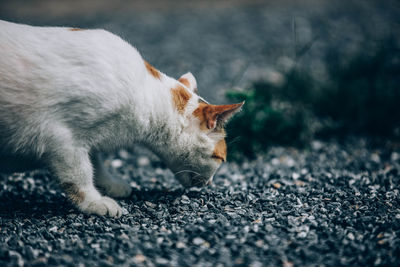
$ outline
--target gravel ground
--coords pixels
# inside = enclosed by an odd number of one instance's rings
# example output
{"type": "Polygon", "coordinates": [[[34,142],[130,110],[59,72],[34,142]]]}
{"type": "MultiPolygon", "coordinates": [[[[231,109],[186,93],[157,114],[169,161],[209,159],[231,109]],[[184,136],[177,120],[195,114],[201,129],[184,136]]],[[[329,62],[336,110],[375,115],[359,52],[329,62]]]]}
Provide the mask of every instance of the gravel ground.
{"type": "MultiPolygon", "coordinates": [[[[273,148],[265,155],[252,162],[224,164],[216,176],[215,184],[208,188],[184,190],[159,160],[141,148],[108,156],[107,163],[112,172],[130,181],[134,191],[130,198],[120,201],[126,213],[121,219],[111,219],[79,214],[67,201],[54,179],[42,171],[0,177],[0,265],[34,265],[104,266],[127,265],[161,266],[194,265],[202,266],[235,265],[265,266],[360,265],[399,265],[400,259],[400,148],[399,144],[381,144],[372,148],[366,140],[349,139],[343,143],[314,141],[309,149],[273,148]]],[[[308,1],[289,4],[285,1],[272,1],[254,6],[241,5],[187,8],[177,8],[181,4],[160,9],[127,8],[127,11],[111,9],[103,5],[103,13],[84,12],[84,8],[71,8],[73,14],[66,15],[61,11],[48,10],[44,5],[34,8],[38,1],[0,1],[0,18],[39,25],[63,25],[92,28],[105,28],[122,36],[135,45],[151,63],[167,74],[177,77],[190,69],[197,78],[201,94],[214,103],[224,102],[224,88],[239,86],[258,79],[280,80],[279,68],[292,66],[294,50],[312,42],[312,47],[298,63],[308,68],[316,77],[324,77],[324,63],[321,57],[327,49],[340,49],[345,57],[391,31],[398,37],[399,4],[395,1],[350,1],[345,5],[325,4],[329,1],[308,1]]],[[[75,5],[80,1],[70,1],[75,5]]]]}
{"type": "Polygon", "coordinates": [[[50,265],[89,266],[96,265],[111,266],[115,265],[172,266],[221,266],[225,265],[280,266],[398,265],[400,261],[400,156],[399,145],[384,145],[379,148],[369,148],[367,140],[352,139],[343,143],[314,141],[309,149],[301,150],[277,147],[270,150],[267,155],[250,162],[224,164],[217,174],[214,185],[206,188],[185,190],[181,188],[172,175],[155,156],[140,147],[130,151],[123,151],[108,157],[107,164],[113,173],[131,181],[134,192],[130,198],[121,200],[125,215],[118,220],[80,214],[69,204],[53,179],[47,174],[38,172],[1,177],[0,206],[0,264],[5,265],[50,265]]]}

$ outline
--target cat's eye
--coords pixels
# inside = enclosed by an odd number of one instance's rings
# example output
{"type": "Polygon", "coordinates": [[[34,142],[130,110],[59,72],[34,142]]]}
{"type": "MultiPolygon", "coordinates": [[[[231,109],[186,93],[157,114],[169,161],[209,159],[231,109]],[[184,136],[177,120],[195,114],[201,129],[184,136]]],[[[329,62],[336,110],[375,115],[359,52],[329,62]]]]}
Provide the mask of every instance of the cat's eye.
{"type": "Polygon", "coordinates": [[[214,154],[213,153],[212,158],[219,161],[220,163],[225,162],[225,159],[222,157],[214,154]]]}

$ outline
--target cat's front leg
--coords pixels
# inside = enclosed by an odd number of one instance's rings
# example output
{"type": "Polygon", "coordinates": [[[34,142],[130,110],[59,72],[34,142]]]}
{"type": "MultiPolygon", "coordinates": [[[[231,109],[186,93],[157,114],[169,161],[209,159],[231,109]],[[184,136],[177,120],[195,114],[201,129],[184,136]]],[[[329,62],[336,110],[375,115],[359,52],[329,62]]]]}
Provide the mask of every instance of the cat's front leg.
{"type": "Polygon", "coordinates": [[[91,157],[94,169],[95,181],[96,186],[100,187],[104,192],[106,194],[112,197],[127,197],[132,193],[132,189],[128,183],[120,178],[110,175],[104,166],[102,156],[98,153],[94,153],[91,157]]]}
{"type": "Polygon", "coordinates": [[[59,149],[55,152],[50,154],[48,159],[49,161],[50,168],[59,179],[61,186],[65,191],[69,199],[83,212],[89,214],[106,215],[112,217],[120,217],[122,214],[122,210],[115,200],[105,196],[102,196],[96,189],[93,183],[93,169],[90,160],[88,151],[82,148],[64,147],[63,149],[59,149]]]}

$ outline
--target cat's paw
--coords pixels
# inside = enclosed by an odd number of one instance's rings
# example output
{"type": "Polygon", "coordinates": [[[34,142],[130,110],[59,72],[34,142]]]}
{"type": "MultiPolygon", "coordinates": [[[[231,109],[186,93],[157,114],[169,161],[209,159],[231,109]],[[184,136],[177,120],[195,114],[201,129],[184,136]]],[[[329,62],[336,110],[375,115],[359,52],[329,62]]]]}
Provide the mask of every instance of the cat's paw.
{"type": "Polygon", "coordinates": [[[132,189],[130,185],[125,181],[119,178],[111,178],[104,180],[103,179],[101,184],[99,184],[100,187],[104,193],[105,194],[112,197],[119,198],[123,198],[128,197],[132,193],[132,189]]]}
{"type": "Polygon", "coordinates": [[[86,201],[79,205],[79,208],[85,213],[90,214],[94,214],[102,216],[116,217],[117,218],[121,217],[122,213],[122,209],[115,200],[112,199],[108,197],[102,196],[99,198],[101,199],[86,201]]]}

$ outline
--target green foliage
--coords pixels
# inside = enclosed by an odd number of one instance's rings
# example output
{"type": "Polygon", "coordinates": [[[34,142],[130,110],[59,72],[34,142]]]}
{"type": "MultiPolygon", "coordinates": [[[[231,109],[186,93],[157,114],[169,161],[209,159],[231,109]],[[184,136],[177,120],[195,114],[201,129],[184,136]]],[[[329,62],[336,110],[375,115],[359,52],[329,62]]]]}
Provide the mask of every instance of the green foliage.
{"type": "Polygon", "coordinates": [[[388,137],[398,137],[400,128],[400,47],[394,40],[389,38],[376,48],[367,48],[348,60],[344,60],[334,51],[330,51],[326,56],[329,80],[321,82],[315,81],[310,74],[299,68],[295,68],[284,75],[284,83],[279,85],[267,82],[256,82],[247,91],[233,92],[228,92],[228,98],[238,101],[246,101],[242,112],[232,119],[229,125],[228,147],[231,158],[237,159],[243,156],[252,157],[265,150],[271,145],[306,145],[313,136],[329,137],[347,134],[377,135],[388,137]]]}
{"type": "Polygon", "coordinates": [[[275,106],[273,103],[273,92],[276,88],[266,83],[255,83],[250,91],[242,92],[229,92],[228,97],[236,101],[246,101],[242,111],[229,123],[229,129],[228,144],[230,157],[238,160],[241,156],[254,157],[256,153],[264,151],[268,146],[273,144],[292,145],[301,145],[304,138],[305,124],[304,113],[298,110],[294,111],[284,105],[286,103],[279,103],[275,106]]]}

